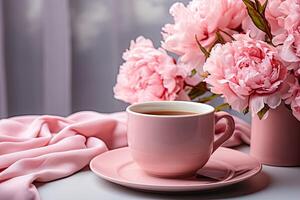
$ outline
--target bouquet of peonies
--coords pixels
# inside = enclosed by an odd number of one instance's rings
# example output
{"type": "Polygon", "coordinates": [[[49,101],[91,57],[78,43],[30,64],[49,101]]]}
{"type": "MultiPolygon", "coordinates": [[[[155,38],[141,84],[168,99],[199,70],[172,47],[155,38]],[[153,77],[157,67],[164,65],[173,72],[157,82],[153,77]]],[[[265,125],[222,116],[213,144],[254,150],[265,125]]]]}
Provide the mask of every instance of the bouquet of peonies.
{"type": "Polygon", "coordinates": [[[130,48],[123,55],[124,62],[121,66],[114,92],[116,98],[129,103],[160,100],[192,100],[206,103],[220,96],[224,98],[224,103],[216,107],[217,110],[228,107],[244,113],[251,111],[253,115],[257,114],[262,119],[266,117],[269,109],[275,109],[282,103],[292,110],[294,116],[300,121],[300,0],[208,0],[193,0],[186,6],[181,3],[175,3],[169,10],[174,19],[174,23],[165,25],[162,29],[163,40],[160,48],[156,49],[153,45],[152,41],[141,36],[131,43],[130,48]],[[175,53],[177,59],[171,57],[167,52],[175,53]]]}

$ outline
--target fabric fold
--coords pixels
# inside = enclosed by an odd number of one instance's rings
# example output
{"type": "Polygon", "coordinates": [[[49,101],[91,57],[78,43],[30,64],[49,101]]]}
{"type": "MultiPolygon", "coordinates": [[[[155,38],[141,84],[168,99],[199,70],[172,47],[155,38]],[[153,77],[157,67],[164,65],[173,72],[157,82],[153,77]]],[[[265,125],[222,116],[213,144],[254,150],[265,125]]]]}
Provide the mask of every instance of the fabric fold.
{"type": "MultiPolygon", "coordinates": [[[[20,200],[39,200],[40,198],[34,182],[47,182],[68,176],[78,171],[88,165],[91,159],[100,154],[109,150],[126,146],[127,144],[126,128],[127,114],[123,112],[108,114],[102,114],[95,112],[86,111],[73,114],[67,117],[51,116],[47,115],[41,116],[21,116],[0,120],[0,195],[1,199],[20,200]]],[[[236,125],[236,129],[232,138],[226,142],[225,146],[229,147],[238,145],[242,143],[249,144],[250,138],[250,128],[248,124],[235,117],[236,125]]],[[[226,129],[225,123],[221,121],[216,126],[216,137],[226,129]]]]}

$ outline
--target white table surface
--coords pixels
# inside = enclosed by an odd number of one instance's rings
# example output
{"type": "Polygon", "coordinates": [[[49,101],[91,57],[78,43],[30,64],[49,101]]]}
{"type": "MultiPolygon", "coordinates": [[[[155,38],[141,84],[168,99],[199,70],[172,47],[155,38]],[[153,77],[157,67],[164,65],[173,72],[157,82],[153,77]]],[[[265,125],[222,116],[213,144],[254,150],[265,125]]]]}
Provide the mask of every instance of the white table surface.
{"type": "MultiPolygon", "coordinates": [[[[283,168],[279,167],[263,166],[262,172],[255,176],[243,182],[230,186],[221,189],[195,193],[157,194],[142,192],[130,189],[108,182],[98,177],[87,168],[69,177],[55,181],[43,184],[38,184],[38,188],[42,200],[115,200],[156,199],[176,199],[181,200],[198,199],[244,199],[267,200],[300,200],[300,167],[288,167],[283,168]]],[[[245,152],[249,151],[249,147],[241,147],[239,149],[245,152]]]]}

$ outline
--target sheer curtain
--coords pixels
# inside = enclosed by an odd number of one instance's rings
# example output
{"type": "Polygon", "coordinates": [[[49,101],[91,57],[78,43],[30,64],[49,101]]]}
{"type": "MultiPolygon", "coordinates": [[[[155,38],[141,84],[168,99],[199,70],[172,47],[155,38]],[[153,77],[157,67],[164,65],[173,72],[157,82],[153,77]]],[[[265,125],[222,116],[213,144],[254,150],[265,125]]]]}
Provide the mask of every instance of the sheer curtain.
{"type": "MultiPolygon", "coordinates": [[[[101,112],[111,112],[123,110],[126,104],[114,99],[112,89],[114,85],[119,66],[122,62],[122,53],[129,45],[130,41],[140,35],[151,38],[157,47],[160,45],[161,37],[160,31],[164,24],[173,21],[168,11],[170,7],[176,0],[0,0],[0,117],[28,114],[50,114],[65,115],[82,110],[93,110],[101,112]]],[[[186,3],[190,0],[180,0],[180,2],[186,3]]],[[[244,118],[249,120],[249,115],[244,118]]]]}
{"type": "Polygon", "coordinates": [[[114,99],[112,90],[121,60],[122,52],[128,47],[130,40],[142,35],[151,38],[158,46],[161,39],[160,32],[161,26],[172,20],[167,11],[174,0],[68,0],[0,0],[0,113],[1,117],[25,114],[55,114],[64,115],[81,110],[94,110],[102,112],[118,111],[124,108],[125,104],[114,99]]]}

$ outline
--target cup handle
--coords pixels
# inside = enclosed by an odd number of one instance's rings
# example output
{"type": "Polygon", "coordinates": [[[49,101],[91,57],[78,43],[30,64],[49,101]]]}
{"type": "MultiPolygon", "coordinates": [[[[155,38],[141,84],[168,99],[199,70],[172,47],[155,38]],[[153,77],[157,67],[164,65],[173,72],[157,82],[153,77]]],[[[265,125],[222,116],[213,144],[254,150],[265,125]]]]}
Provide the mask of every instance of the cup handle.
{"type": "Polygon", "coordinates": [[[218,148],[227,140],[233,135],[235,128],[235,123],[233,117],[228,114],[225,112],[217,112],[219,113],[215,113],[215,124],[217,124],[217,122],[224,118],[225,120],[226,118],[226,129],[222,135],[214,141],[213,146],[213,152],[218,148]]]}

